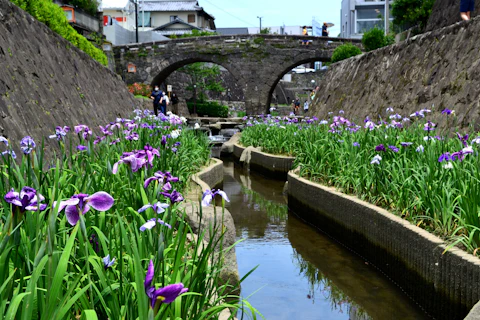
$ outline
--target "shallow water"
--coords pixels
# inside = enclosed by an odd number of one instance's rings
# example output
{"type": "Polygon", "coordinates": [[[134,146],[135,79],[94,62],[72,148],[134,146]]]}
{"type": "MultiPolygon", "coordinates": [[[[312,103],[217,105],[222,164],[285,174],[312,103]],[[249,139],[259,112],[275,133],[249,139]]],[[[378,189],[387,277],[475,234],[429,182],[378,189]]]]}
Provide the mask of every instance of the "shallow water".
{"type": "Polygon", "coordinates": [[[228,159],[224,159],[224,178],[223,189],[230,198],[231,202],[226,204],[235,221],[238,239],[246,239],[236,247],[240,278],[258,265],[260,266],[242,283],[242,297],[250,297],[248,301],[264,315],[266,319],[356,319],[360,320],[373,319],[429,319],[428,315],[423,311],[398,288],[373,267],[334,241],[288,212],[286,200],[282,194],[284,182],[271,180],[253,172],[248,172],[228,159]]]}

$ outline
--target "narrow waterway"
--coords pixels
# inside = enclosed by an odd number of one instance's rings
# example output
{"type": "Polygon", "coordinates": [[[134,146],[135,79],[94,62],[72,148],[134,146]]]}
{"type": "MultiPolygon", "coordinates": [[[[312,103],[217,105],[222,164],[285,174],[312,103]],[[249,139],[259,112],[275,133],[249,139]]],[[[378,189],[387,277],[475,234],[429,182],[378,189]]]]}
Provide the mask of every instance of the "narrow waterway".
{"type": "Polygon", "coordinates": [[[429,317],[397,287],[370,265],[334,241],[289,213],[286,200],[282,193],[284,182],[268,179],[254,172],[249,172],[229,159],[222,159],[224,163],[224,175],[223,190],[229,195],[231,202],[226,204],[235,222],[238,239],[244,239],[236,248],[237,259],[241,278],[258,264],[258,268],[242,283],[242,295],[268,319],[284,320],[299,319],[305,320],[316,319],[356,319],[360,320],[373,319],[428,319],[429,317]]]}

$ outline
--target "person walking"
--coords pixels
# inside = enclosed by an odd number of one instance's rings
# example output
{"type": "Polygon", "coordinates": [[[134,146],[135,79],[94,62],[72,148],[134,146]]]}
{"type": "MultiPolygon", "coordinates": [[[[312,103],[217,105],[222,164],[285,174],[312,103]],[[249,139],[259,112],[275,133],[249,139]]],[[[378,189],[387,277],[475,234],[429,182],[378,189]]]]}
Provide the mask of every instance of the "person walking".
{"type": "Polygon", "coordinates": [[[153,107],[155,115],[158,116],[158,111],[160,103],[160,101],[163,95],[162,91],[159,90],[159,86],[157,85],[155,85],[154,89],[151,94],[150,99],[154,100],[153,101],[153,107]]]}
{"type": "Polygon", "coordinates": [[[308,100],[307,99],[304,103],[304,113],[306,114],[308,112],[309,106],[308,100]]]}
{"type": "MultiPolygon", "coordinates": [[[[304,26],[302,31],[302,35],[304,36],[308,36],[307,26],[304,26]]],[[[309,40],[302,40],[302,45],[306,45],[308,48],[309,42],[309,40]]]]}
{"type": "Polygon", "coordinates": [[[326,22],[324,22],[322,28],[322,36],[324,37],[328,37],[329,35],[328,27],[326,22]]]}
{"type": "Polygon", "coordinates": [[[160,100],[160,112],[165,115],[166,115],[167,111],[167,106],[169,103],[169,99],[167,95],[165,94],[163,94],[161,99],[160,100]]]}
{"type": "Polygon", "coordinates": [[[460,3],[460,15],[462,19],[462,20],[466,21],[470,20],[471,16],[471,12],[474,12],[475,0],[461,0],[460,3]]]}

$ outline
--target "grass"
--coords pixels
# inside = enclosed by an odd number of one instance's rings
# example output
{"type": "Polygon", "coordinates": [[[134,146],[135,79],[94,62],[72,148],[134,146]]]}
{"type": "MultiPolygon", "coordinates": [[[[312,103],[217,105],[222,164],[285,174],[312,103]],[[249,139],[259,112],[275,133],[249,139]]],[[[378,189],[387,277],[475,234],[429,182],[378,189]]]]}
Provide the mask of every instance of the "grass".
{"type": "MultiPolygon", "coordinates": [[[[195,239],[189,236],[193,231],[184,220],[184,214],[172,190],[184,192],[190,177],[209,161],[208,141],[205,136],[183,126],[183,120],[175,116],[160,119],[138,112],[134,120],[118,119],[102,129],[103,134],[93,135],[89,128],[77,127],[78,134],[57,132],[59,151],[48,161],[44,155],[44,144],[35,146],[22,140],[26,154],[14,161],[10,155],[5,153],[1,165],[0,190],[20,192],[26,186],[36,189],[36,198],[30,197],[30,203],[40,199],[47,208],[20,207],[6,197],[1,199],[0,214],[0,314],[6,319],[209,319],[226,309],[237,310],[241,308],[253,318],[257,316],[256,310],[246,302],[230,295],[233,287],[219,282],[219,274],[223,266],[223,253],[215,254],[214,249],[222,242],[223,230],[220,223],[210,227],[218,236],[205,242],[202,230],[195,239]],[[152,284],[157,288],[181,282],[189,290],[171,303],[158,303],[151,309],[144,285],[148,262],[153,261],[155,268],[152,284]],[[97,210],[99,203],[91,202],[90,211],[81,203],[62,209],[59,203],[81,194],[93,195],[104,191],[113,197],[113,206],[97,210]],[[125,154],[135,150],[150,150],[152,158],[144,157],[146,161],[138,170],[130,166],[125,154]],[[172,180],[170,189],[163,178],[144,188],[144,181],[158,171],[167,172],[179,179],[178,183],[172,180]],[[141,231],[140,227],[152,218],[161,219],[173,228],[158,224],[149,230],[141,231]],[[151,209],[139,210],[142,206],[159,202],[169,204],[165,211],[158,213],[151,209]],[[79,221],[72,226],[67,219],[66,211],[70,213],[79,211],[79,221]],[[102,258],[109,256],[116,259],[112,266],[106,265],[102,258]],[[122,158],[126,160],[119,164],[116,174],[114,164],[122,158]]],[[[143,153],[134,151],[138,159],[143,153]]],[[[11,152],[11,142],[5,151],[11,152]]]]}
{"type": "Polygon", "coordinates": [[[298,119],[265,117],[247,119],[246,128],[242,134],[241,143],[246,146],[259,146],[268,153],[296,156],[295,166],[300,168],[301,175],[322,184],[335,187],[345,193],[355,195],[361,199],[382,207],[443,238],[452,245],[459,245],[468,251],[476,254],[480,245],[480,221],[479,217],[480,189],[480,171],[479,142],[474,131],[468,128],[469,137],[464,136],[467,132],[458,129],[452,124],[457,120],[453,114],[438,114],[447,124],[447,129],[442,131],[434,126],[429,119],[433,114],[428,110],[424,110],[407,118],[388,112],[384,117],[391,120],[374,122],[366,118],[360,127],[340,114],[321,121],[315,118],[307,118],[299,122],[298,119]],[[456,158],[445,160],[440,157],[448,152],[456,158]],[[374,161],[375,156],[380,156],[382,160],[374,161]]]}

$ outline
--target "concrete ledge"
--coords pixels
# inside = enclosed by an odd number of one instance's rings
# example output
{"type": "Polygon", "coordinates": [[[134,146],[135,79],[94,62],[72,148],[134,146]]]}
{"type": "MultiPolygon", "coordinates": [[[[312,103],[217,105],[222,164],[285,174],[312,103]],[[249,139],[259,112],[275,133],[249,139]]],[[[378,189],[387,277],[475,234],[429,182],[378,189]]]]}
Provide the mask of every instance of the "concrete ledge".
{"type": "Polygon", "coordinates": [[[288,175],[288,205],[298,216],[321,229],[346,245],[387,275],[434,317],[438,319],[462,319],[480,298],[480,260],[458,248],[452,248],[443,254],[446,246],[441,239],[378,207],[337,191],[333,188],[323,186],[300,177],[292,170],[288,175]]]}
{"type": "Polygon", "coordinates": [[[202,191],[213,188],[219,184],[223,181],[223,162],[220,160],[215,158],[211,158],[212,163],[206,168],[196,174],[192,176],[192,180],[196,183],[201,187],[202,191]]]}
{"type": "MultiPolygon", "coordinates": [[[[252,149],[250,156],[248,160],[248,164],[252,169],[272,178],[277,179],[281,179],[285,180],[288,172],[292,169],[295,158],[293,157],[281,156],[265,153],[256,149],[252,149]]],[[[240,159],[242,155],[246,148],[238,144],[234,144],[233,150],[233,154],[236,159],[240,159]]]]}

